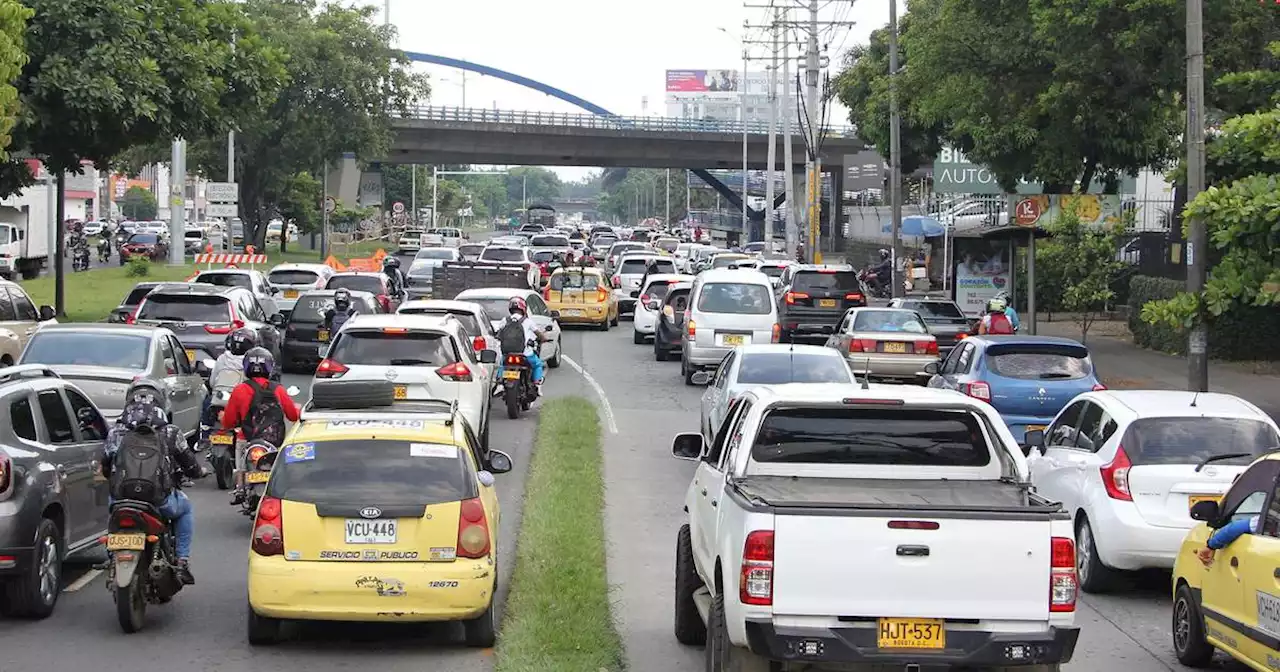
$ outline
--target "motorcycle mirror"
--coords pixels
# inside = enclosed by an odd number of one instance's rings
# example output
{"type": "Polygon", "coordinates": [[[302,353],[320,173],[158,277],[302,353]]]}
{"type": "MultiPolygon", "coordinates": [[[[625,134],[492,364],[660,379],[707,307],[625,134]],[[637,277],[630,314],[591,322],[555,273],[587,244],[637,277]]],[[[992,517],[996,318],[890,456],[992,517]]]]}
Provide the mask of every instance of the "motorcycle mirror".
{"type": "Polygon", "coordinates": [[[289,386],[286,390],[287,394],[291,397],[297,396],[301,390],[296,386],[289,386]]]}

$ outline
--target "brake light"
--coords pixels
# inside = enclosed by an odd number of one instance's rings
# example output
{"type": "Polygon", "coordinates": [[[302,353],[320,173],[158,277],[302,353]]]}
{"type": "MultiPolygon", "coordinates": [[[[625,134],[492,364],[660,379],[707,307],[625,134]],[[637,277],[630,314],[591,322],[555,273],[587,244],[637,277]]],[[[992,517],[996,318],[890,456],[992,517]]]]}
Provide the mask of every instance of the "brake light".
{"type": "Polygon", "coordinates": [[[0,450],[0,493],[7,491],[12,480],[12,459],[5,453],[0,450]]]}
{"type": "Polygon", "coordinates": [[[479,497],[461,501],[457,540],[457,557],[476,559],[487,557],[490,549],[490,534],[483,504],[479,497]]]}
{"type": "Polygon", "coordinates": [[[1104,391],[1108,389],[1105,384],[1097,383],[1092,387],[1092,391],[1104,391]]]}
{"type": "Polygon", "coordinates": [[[811,295],[801,292],[793,292],[789,291],[784,294],[784,302],[789,305],[794,305],[797,299],[809,299],[811,295]]]}
{"type": "Polygon", "coordinates": [[[1107,495],[1113,499],[1123,501],[1133,501],[1128,481],[1128,474],[1132,465],[1123,446],[1119,446],[1115,456],[1110,463],[1100,467],[1100,472],[1107,495]]]}
{"type": "Polygon", "coordinates": [[[620,277],[615,275],[611,280],[612,286],[615,288],[620,288],[620,277]]]}
{"type": "Polygon", "coordinates": [[[283,535],[282,501],[273,497],[263,497],[260,502],[255,520],[251,545],[251,549],[260,556],[267,557],[284,554],[283,535]]]}
{"type": "Polygon", "coordinates": [[[457,362],[437,369],[437,374],[442,378],[454,382],[470,382],[473,380],[471,370],[462,362],[457,362]]]}
{"type": "Polygon", "coordinates": [[[136,324],[139,315],[142,307],[145,303],[145,299],[139,303],[132,313],[126,317],[125,324],[136,324]]]}
{"type": "Polygon", "coordinates": [[[249,450],[246,456],[247,465],[255,465],[263,457],[268,453],[267,449],[259,445],[260,446],[255,446],[249,450]]]}
{"type": "Polygon", "coordinates": [[[774,545],[774,531],[754,531],[749,533],[744,544],[740,577],[740,600],[743,604],[766,606],[772,605],[774,545]]]}
{"type": "Polygon", "coordinates": [[[686,312],[687,333],[687,337],[691,339],[696,336],[696,324],[692,319],[687,319],[688,313],[686,312]]]}
{"type": "Polygon", "coordinates": [[[850,293],[846,294],[844,298],[851,301],[864,301],[864,296],[860,293],[850,293]]]}
{"type": "Polygon", "coordinates": [[[326,358],[320,362],[315,373],[315,377],[324,379],[339,378],[349,370],[346,366],[334,360],[326,358]]]}
{"type": "Polygon", "coordinates": [[[486,349],[487,343],[486,339],[482,336],[475,336],[472,341],[473,350],[478,352],[486,349]]]}
{"type": "Polygon", "coordinates": [[[607,290],[603,288],[597,288],[597,297],[596,299],[597,303],[607,303],[609,294],[607,290]]]}
{"type": "Polygon", "coordinates": [[[1065,537],[1052,537],[1051,545],[1050,612],[1074,612],[1078,590],[1074,541],[1065,537]]]}
{"type": "Polygon", "coordinates": [[[385,313],[391,313],[391,306],[389,297],[385,294],[379,294],[377,297],[379,304],[385,313]]]}
{"type": "Polygon", "coordinates": [[[242,328],[246,325],[242,320],[234,319],[229,325],[205,325],[204,329],[205,329],[207,333],[217,335],[224,335],[229,333],[234,330],[242,328]]]}
{"type": "Polygon", "coordinates": [[[860,353],[864,352],[869,353],[875,352],[877,341],[870,339],[850,339],[848,349],[849,353],[860,353]]]}
{"type": "Polygon", "coordinates": [[[973,398],[989,402],[991,401],[991,395],[989,383],[979,381],[964,384],[963,389],[964,394],[973,398]]]}
{"type": "Polygon", "coordinates": [[[923,342],[917,341],[915,345],[915,352],[918,354],[931,354],[938,355],[938,348],[936,340],[930,341],[923,342]]]}
{"type": "Polygon", "coordinates": [[[524,363],[524,358],[522,355],[514,354],[508,354],[505,361],[509,365],[520,365],[524,363]]]}
{"type": "Polygon", "coordinates": [[[639,304],[643,306],[647,306],[647,304],[650,298],[648,294],[642,294],[639,298],[639,304]]]}
{"type": "Polygon", "coordinates": [[[544,301],[550,301],[550,295],[551,289],[549,283],[547,286],[543,288],[542,295],[544,301]]]}
{"type": "Polygon", "coordinates": [[[771,329],[771,343],[778,343],[780,340],[780,324],[774,323],[771,329]]]}
{"type": "Polygon", "coordinates": [[[381,333],[391,335],[406,335],[409,329],[401,327],[385,327],[381,329],[381,333]]]}
{"type": "Polygon", "coordinates": [[[891,520],[888,524],[889,529],[929,530],[939,530],[940,524],[935,521],[907,520],[891,520]]]}

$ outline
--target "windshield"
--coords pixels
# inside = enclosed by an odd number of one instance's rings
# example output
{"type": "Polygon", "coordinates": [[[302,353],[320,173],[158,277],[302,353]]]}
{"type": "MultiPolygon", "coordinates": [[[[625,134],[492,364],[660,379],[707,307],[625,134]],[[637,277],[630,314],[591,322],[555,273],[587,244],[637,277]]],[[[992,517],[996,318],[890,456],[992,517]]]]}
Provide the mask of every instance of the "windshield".
{"type": "MultiPolygon", "coordinates": [[[[324,312],[333,307],[334,303],[332,294],[306,294],[299,298],[289,318],[290,323],[318,323],[322,321],[324,312]]],[[[365,312],[363,299],[352,296],[352,308],[357,312],[365,312]]]]}
{"type": "Polygon", "coordinates": [[[853,271],[802,271],[796,273],[792,283],[793,290],[803,292],[814,290],[826,290],[862,292],[861,285],[853,271]]]}
{"type": "Polygon", "coordinates": [[[702,288],[697,305],[697,310],[701,312],[718,313],[768,315],[772,310],[772,298],[768,288],[761,285],[740,283],[709,283],[702,288]]]}
{"type": "Polygon", "coordinates": [[[904,308],[914,310],[927,320],[935,318],[946,319],[967,319],[954,303],[938,301],[908,301],[903,304],[904,308]]]}
{"type": "Polygon", "coordinates": [[[595,240],[594,246],[599,247],[609,247],[617,242],[617,236],[601,236],[595,240]]]}
{"type": "Polygon", "coordinates": [[[770,278],[780,278],[785,269],[783,266],[762,266],[757,270],[759,270],[770,278]]]}
{"type": "Polygon", "coordinates": [[[224,286],[239,287],[248,289],[252,287],[251,279],[246,274],[230,273],[202,273],[193,281],[197,283],[224,286]]]}
{"type": "Polygon", "coordinates": [[[130,236],[126,242],[129,244],[156,244],[158,241],[158,237],[156,234],[146,233],[138,233],[130,236]]]}
{"type": "Polygon", "coordinates": [[[229,300],[221,296],[152,294],[142,302],[137,315],[137,320],[149,320],[171,322],[202,322],[225,323],[230,322],[229,300]]]}
{"type": "Polygon", "coordinates": [[[462,326],[467,333],[473,336],[479,335],[483,335],[483,331],[478,320],[471,311],[453,310],[436,307],[426,307],[424,308],[410,308],[399,311],[399,314],[410,314],[433,315],[439,316],[452,315],[462,326]]]}
{"type": "Polygon", "coordinates": [[[763,463],[810,463],[850,465],[981,467],[990,463],[991,455],[977,418],[969,412],[958,411],[911,409],[823,408],[779,408],[767,412],[752,448],[752,460],[763,463]]]}
{"type": "Polygon", "coordinates": [[[663,238],[655,241],[653,244],[656,248],[669,252],[675,252],[679,244],[679,240],[672,238],[663,238]]]}
{"type": "Polygon", "coordinates": [[[595,289],[602,285],[601,278],[595,274],[563,272],[552,275],[550,282],[550,289],[553,291],[561,291],[565,289],[595,289]]]}
{"type": "Polygon", "coordinates": [[[382,276],[364,275],[356,276],[348,275],[346,276],[334,276],[327,281],[326,289],[346,289],[354,291],[365,291],[377,295],[383,294],[382,276]]]}
{"type": "Polygon", "coordinates": [[[132,289],[125,299],[122,305],[131,306],[135,306],[142,301],[142,299],[154,289],[155,289],[155,285],[148,286],[143,286],[132,289]]]}
{"type": "Polygon", "coordinates": [[[485,246],[478,244],[468,244],[466,245],[462,245],[457,248],[460,255],[469,256],[478,256],[483,250],[485,246]]]}
{"type": "Polygon", "coordinates": [[[73,365],[115,367],[141,371],[148,368],[151,340],[149,336],[88,332],[81,333],[67,332],[38,331],[30,340],[21,360],[21,364],[73,365]]]}
{"type": "Polygon", "coordinates": [[[744,255],[723,255],[715,257],[712,263],[712,268],[727,268],[741,260],[748,258],[744,255]]]}
{"type": "Polygon", "coordinates": [[[540,251],[534,252],[531,256],[532,261],[539,263],[548,263],[554,260],[557,253],[549,250],[540,251]]]}
{"type": "Polygon", "coordinates": [[[857,313],[853,326],[853,332],[901,332],[917,334],[923,334],[928,333],[925,325],[914,312],[903,310],[864,310],[857,313]]]}
{"type": "Polygon", "coordinates": [[[426,259],[435,260],[453,260],[457,254],[456,251],[450,248],[422,248],[414,255],[414,261],[426,259]]]}
{"type": "Polygon", "coordinates": [[[663,280],[652,282],[644,289],[644,294],[648,296],[650,300],[657,300],[661,301],[667,295],[672,281],[663,280]]]}
{"type": "MultiPolygon", "coordinates": [[[[633,258],[624,259],[621,264],[618,272],[620,275],[631,274],[639,275],[644,274],[650,259],[644,258],[633,258]]],[[[662,272],[673,272],[674,268],[672,265],[670,270],[662,272]]]]}
{"type": "Polygon", "coordinates": [[[368,500],[370,492],[377,492],[377,502],[383,506],[425,505],[464,500],[475,496],[475,487],[469,461],[455,446],[394,440],[358,439],[287,444],[281,450],[282,457],[274,464],[267,491],[268,496],[301,503],[348,505],[352,502],[368,500]]]}
{"type": "Polygon", "coordinates": [[[521,262],[525,261],[525,254],[522,249],[506,248],[489,247],[484,250],[480,256],[481,260],[504,262],[521,262]]]}
{"type": "Polygon", "coordinates": [[[198,240],[203,239],[204,235],[202,231],[198,230],[187,230],[185,233],[185,238],[189,240],[198,240]]]}
{"type": "Polygon", "coordinates": [[[569,239],[565,236],[534,236],[531,241],[531,247],[569,247],[569,239]]]}
{"type": "Polygon", "coordinates": [[[313,285],[319,280],[319,274],[313,271],[301,270],[279,270],[270,272],[268,279],[271,284],[281,286],[313,285]]]}
{"type": "Polygon", "coordinates": [[[988,347],[985,356],[987,368],[997,375],[1009,378],[1032,380],[1054,380],[1079,379],[1091,375],[1092,367],[1088,350],[1081,346],[1042,344],[1000,344],[988,347]]]}
{"type": "Polygon", "coordinates": [[[1211,456],[1245,452],[1249,457],[1216,461],[1215,464],[1246,465],[1258,456],[1280,448],[1280,439],[1270,425],[1262,421],[1242,418],[1197,417],[1193,418],[1146,418],[1135,421],[1126,431],[1122,444],[1125,452],[1134,466],[1147,465],[1198,464],[1211,456]]]}
{"type": "Polygon", "coordinates": [[[737,383],[767,385],[793,383],[848,383],[853,381],[843,358],[837,354],[824,354],[771,352],[769,353],[751,353],[743,356],[737,372],[737,383]]]}
{"type": "Polygon", "coordinates": [[[451,341],[447,334],[425,331],[410,331],[406,333],[387,333],[380,330],[348,329],[342,331],[328,354],[329,358],[349,366],[357,365],[376,366],[428,366],[441,367],[455,362],[456,358],[451,341]]]}

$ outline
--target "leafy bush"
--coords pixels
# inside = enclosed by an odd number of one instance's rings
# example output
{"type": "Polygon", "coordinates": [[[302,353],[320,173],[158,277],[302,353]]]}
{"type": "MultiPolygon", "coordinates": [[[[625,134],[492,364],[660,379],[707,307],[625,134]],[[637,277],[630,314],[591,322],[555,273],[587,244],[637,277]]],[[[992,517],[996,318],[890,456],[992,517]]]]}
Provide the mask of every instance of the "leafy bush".
{"type": "Polygon", "coordinates": [[[150,275],[150,269],[151,263],[149,259],[143,256],[135,255],[130,258],[126,264],[126,275],[129,277],[146,277],[150,275]]]}
{"type": "MultiPolygon", "coordinates": [[[[1238,306],[1220,315],[1209,317],[1208,353],[1211,358],[1230,360],[1280,360],[1280,340],[1272,337],[1280,328],[1280,310],[1271,307],[1238,306]]],[[[1133,277],[1130,286],[1130,310],[1128,324],[1137,345],[1175,354],[1185,354],[1187,342],[1187,329],[1162,320],[1153,323],[1143,319],[1142,312],[1149,303],[1167,301],[1180,295],[1185,297],[1185,284],[1180,281],[1139,275],[1133,277]]]]}

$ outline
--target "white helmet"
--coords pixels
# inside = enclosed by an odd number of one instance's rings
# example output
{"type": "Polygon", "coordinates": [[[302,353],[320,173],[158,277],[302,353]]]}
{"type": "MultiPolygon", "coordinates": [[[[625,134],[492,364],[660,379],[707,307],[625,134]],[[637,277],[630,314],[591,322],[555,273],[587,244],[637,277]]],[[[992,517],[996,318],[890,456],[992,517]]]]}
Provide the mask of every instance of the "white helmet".
{"type": "Polygon", "coordinates": [[[1007,301],[998,296],[989,300],[987,307],[989,312],[1003,312],[1007,306],[1007,301]]]}

